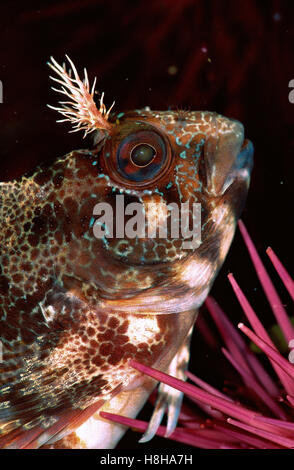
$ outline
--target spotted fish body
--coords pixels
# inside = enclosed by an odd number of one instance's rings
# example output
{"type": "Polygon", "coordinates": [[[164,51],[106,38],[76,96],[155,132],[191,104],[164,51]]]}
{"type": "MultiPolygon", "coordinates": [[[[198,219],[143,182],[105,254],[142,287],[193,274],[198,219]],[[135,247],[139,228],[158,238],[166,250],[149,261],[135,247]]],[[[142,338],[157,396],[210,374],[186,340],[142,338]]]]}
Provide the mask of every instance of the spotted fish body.
{"type": "MultiPolygon", "coordinates": [[[[76,105],[63,105],[62,113],[80,128],[96,131],[94,149],[74,151],[18,180],[0,184],[1,260],[0,283],[0,334],[3,347],[3,361],[0,365],[1,376],[0,397],[0,446],[22,448],[38,447],[113,448],[124,432],[121,427],[100,418],[99,411],[104,410],[135,417],[155,385],[154,381],[141,375],[128,364],[134,359],[182,378],[188,359],[188,345],[198,308],[205,299],[228,251],[238,218],[245,202],[252,164],[252,144],[244,138],[243,125],[212,112],[152,111],[148,109],[109,115],[100,100],[100,111],[96,108],[90,92],[87,75],[82,83],[73,65],[74,80],[54,61],[52,67],[60,75],[63,88],[76,105]],[[156,234],[152,237],[129,237],[123,233],[109,238],[109,230],[117,228],[119,211],[125,214],[129,204],[139,203],[145,216],[143,228],[147,230],[165,217],[164,206],[189,202],[188,221],[193,222],[192,203],[201,204],[201,243],[186,249],[186,241],[181,235],[174,239],[169,228],[165,239],[156,234]],[[107,203],[113,210],[113,227],[103,224],[105,236],[94,236],[99,218],[95,217],[95,208],[101,203],[107,203]],[[143,165],[137,164],[142,156],[148,160],[151,151],[152,159],[143,165]]],[[[180,396],[161,385],[158,402],[145,441],[156,432],[160,414],[168,404],[169,432],[174,428],[181,401],[180,396]]],[[[124,223],[132,223],[130,211],[124,223]]]]}

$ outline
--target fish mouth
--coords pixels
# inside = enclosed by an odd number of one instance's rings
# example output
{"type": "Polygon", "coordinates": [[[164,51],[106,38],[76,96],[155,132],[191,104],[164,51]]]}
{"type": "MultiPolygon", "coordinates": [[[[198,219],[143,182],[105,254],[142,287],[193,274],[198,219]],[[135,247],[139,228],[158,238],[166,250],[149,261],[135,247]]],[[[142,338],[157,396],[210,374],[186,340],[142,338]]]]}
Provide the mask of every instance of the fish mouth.
{"type": "Polygon", "coordinates": [[[254,152],[254,147],[251,141],[246,138],[243,142],[241,149],[237,156],[229,174],[224,184],[223,191],[224,193],[236,179],[242,180],[246,183],[247,187],[249,186],[250,178],[253,167],[254,160],[253,156],[254,152]]]}
{"type": "Polygon", "coordinates": [[[247,139],[246,138],[243,142],[241,150],[237,158],[237,165],[241,168],[247,168],[251,173],[251,171],[253,167],[253,157],[254,149],[253,145],[251,141],[247,139]]]}
{"type": "Polygon", "coordinates": [[[218,197],[223,195],[236,178],[240,179],[247,180],[249,186],[250,175],[253,163],[253,146],[251,142],[244,138],[244,126],[238,121],[233,119],[225,118],[219,115],[213,115],[211,119],[211,129],[204,146],[204,155],[207,193],[212,197],[218,197]]]}
{"type": "Polygon", "coordinates": [[[251,141],[247,139],[246,138],[243,142],[241,149],[237,157],[236,162],[234,166],[235,171],[240,171],[241,173],[241,178],[243,174],[243,170],[246,170],[249,178],[253,167],[253,161],[254,147],[251,141]]]}

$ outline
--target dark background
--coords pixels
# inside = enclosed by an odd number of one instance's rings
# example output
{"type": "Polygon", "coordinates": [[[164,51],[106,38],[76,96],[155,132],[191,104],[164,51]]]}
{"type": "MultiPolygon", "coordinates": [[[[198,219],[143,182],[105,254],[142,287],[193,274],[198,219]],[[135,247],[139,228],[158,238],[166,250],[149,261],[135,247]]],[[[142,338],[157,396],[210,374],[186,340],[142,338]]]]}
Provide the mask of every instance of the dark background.
{"type": "MultiPolygon", "coordinates": [[[[82,134],[68,134],[69,126],[55,123],[57,114],[45,107],[47,103],[56,104],[58,96],[50,90],[49,71],[46,62],[52,54],[61,63],[66,53],[72,58],[80,71],[86,66],[91,80],[97,74],[99,91],[105,91],[107,107],[116,100],[115,109],[121,111],[148,105],[153,109],[177,108],[211,110],[238,119],[244,124],[247,136],[253,141],[255,148],[255,164],[249,196],[243,218],[263,258],[266,247],[271,245],[291,272],[293,264],[293,193],[294,105],[289,102],[289,81],[294,78],[294,1],[278,0],[168,0],[110,1],[104,0],[50,1],[40,2],[1,2],[0,39],[0,79],[3,85],[4,102],[0,106],[0,180],[6,181],[34,168],[40,162],[60,156],[74,149],[91,146],[91,139],[82,140],[82,134]]],[[[237,234],[230,252],[213,289],[213,294],[237,324],[243,317],[226,278],[227,272],[233,272],[266,325],[273,324],[273,319],[258,283],[239,234],[237,234]]],[[[226,371],[213,369],[213,354],[208,351],[196,330],[192,350],[191,370],[215,384],[223,381],[226,371]]],[[[120,448],[136,447],[139,435],[129,432],[120,444],[120,448]]],[[[290,307],[289,299],[269,263],[265,260],[286,306],[290,307]]],[[[141,449],[176,446],[157,437],[148,445],[139,445],[141,449]]],[[[151,406],[142,415],[146,420],[151,412],[151,406]]]]}

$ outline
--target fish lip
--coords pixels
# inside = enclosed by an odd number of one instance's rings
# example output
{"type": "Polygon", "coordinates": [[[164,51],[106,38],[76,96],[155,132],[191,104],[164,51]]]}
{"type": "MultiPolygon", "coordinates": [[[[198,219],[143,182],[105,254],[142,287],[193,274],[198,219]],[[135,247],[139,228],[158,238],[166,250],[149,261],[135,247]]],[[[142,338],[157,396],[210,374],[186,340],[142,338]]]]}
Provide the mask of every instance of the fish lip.
{"type": "Polygon", "coordinates": [[[241,180],[245,182],[248,188],[249,184],[254,161],[253,157],[254,151],[254,147],[251,141],[247,139],[244,139],[241,148],[229,173],[224,184],[221,196],[222,195],[225,194],[228,189],[236,182],[241,180]]]}
{"type": "Polygon", "coordinates": [[[253,168],[254,159],[253,157],[254,151],[254,147],[251,141],[247,139],[244,139],[241,149],[238,155],[237,156],[236,161],[234,167],[235,170],[241,169],[247,169],[250,175],[253,168]]]}

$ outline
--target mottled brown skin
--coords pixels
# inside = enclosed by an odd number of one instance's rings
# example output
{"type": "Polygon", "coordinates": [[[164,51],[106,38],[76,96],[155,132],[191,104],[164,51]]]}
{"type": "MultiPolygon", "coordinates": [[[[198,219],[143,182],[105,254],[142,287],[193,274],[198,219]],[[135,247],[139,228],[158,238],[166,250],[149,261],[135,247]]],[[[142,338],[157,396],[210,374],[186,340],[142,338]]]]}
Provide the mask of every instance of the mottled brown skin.
{"type": "MultiPolygon", "coordinates": [[[[127,364],[133,358],[152,366],[166,368],[181,346],[195,320],[196,308],[202,303],[225,257],[247,192],[249,176],[234,173],[231,184],[223,191],[226,176],[230,173],[240,151],[246,144],[236,133],[241,125],[213,113],[136,111],[121,118],[113,117],[113,130],[92,150],[74,151],[47,167],[38,168],[32,175],[0,186],[1,209],[0,262],[0,335],[4,348],[4,361],[0,366],[1,373],[0,404],[0,446],[10,446],[12,438],[27,430],[49,428],[67,411],[84,409],[98,401],[105,402],[122,390],[135,386],[138,373],[127,364]],[[96,203],[106,201],[114,207],[116,194],[125,194],[125,204],[133,201],[158,204],[162,202],[202,202],[202,244],[196,250],[184,250],[182,239],[132,239],[96,239],[93,233],[93,209],[96,203]],[[142,131],[155,147],[159,135],[165,146],[165,160],[155,177],[137,182],[127,178],[135,170],[128,167],[125,175],[118,171],[117,150],[124,138],[142,131]],[[218,159],[220,150],[224,159],[218,159]]],[[[251,163],[247,161],[243,167],[249,171],[251,163]]],[[[61,441],[60,447],[69,446],[61,441]]]]}

